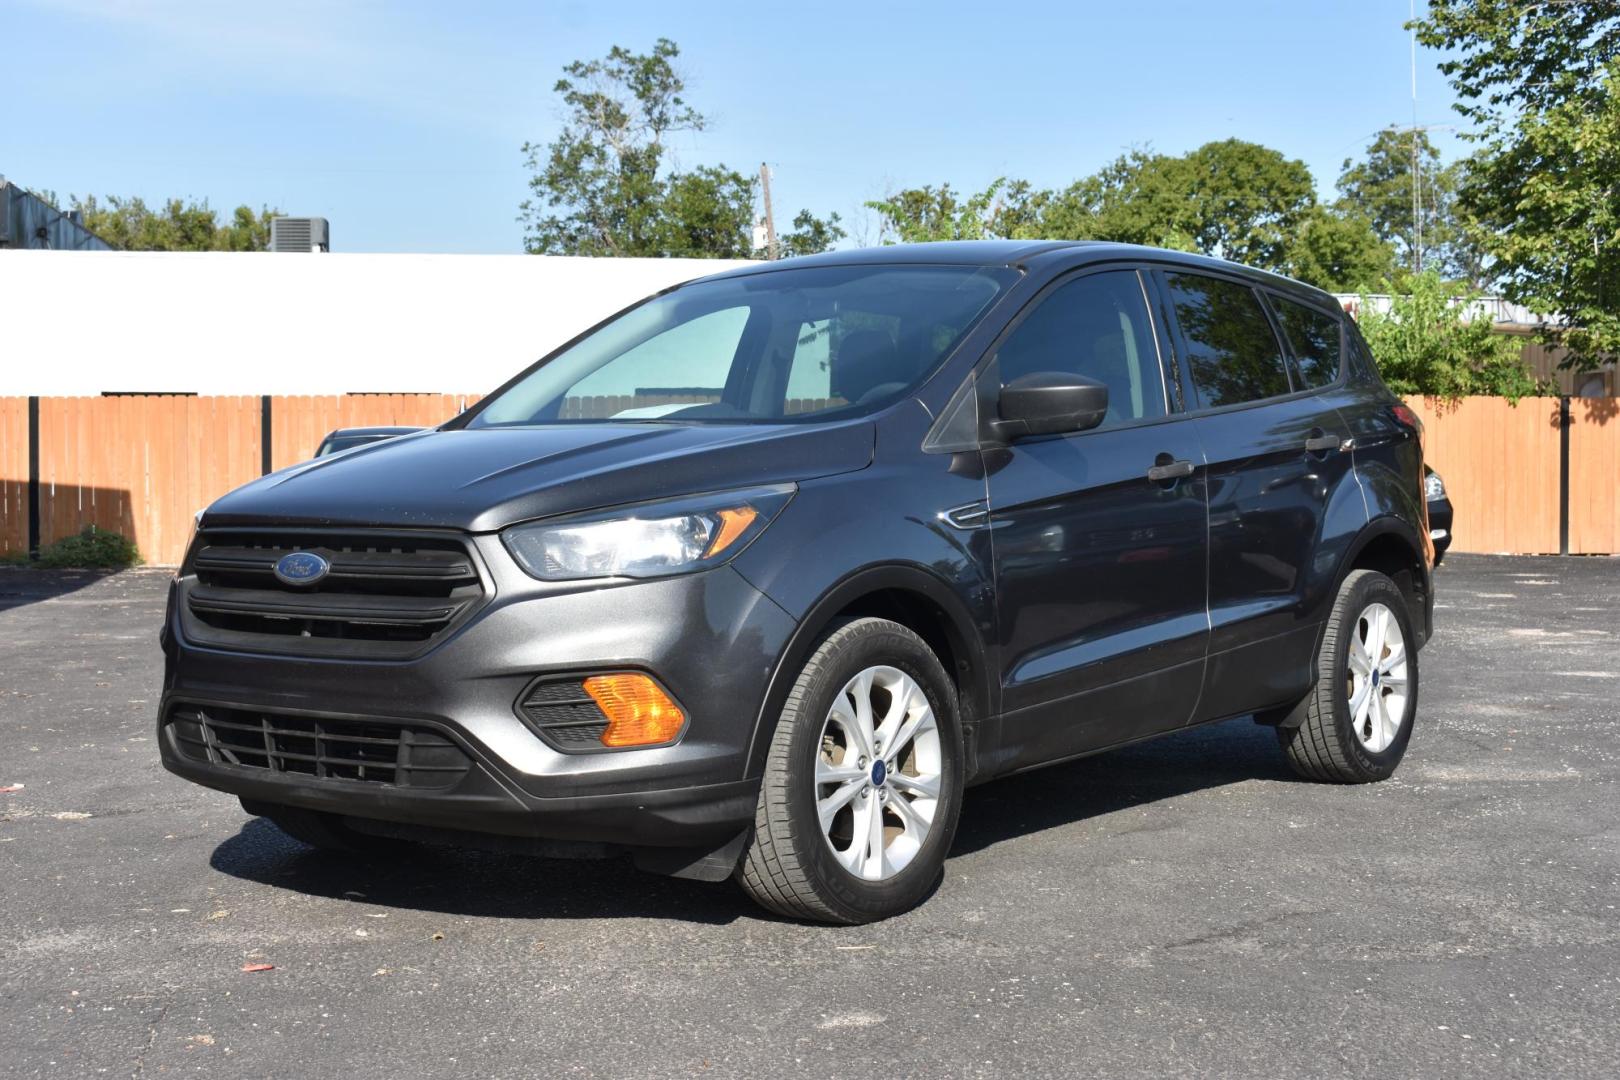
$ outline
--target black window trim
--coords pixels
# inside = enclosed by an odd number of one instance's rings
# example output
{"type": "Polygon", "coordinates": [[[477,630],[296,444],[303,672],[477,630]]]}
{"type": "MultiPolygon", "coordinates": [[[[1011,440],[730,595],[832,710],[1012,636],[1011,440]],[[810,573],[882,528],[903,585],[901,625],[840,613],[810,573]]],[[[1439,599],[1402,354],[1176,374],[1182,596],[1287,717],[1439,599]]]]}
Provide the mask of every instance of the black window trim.
{"type": "Polygon", "coordinates": [[[1341,350],[1339,379],[1319,388],[1293,389],[1293,372],[1289,347],[1263,295],[1269,289],[1242,274],[1172,262],[1154,263],[1151,268],[1163,301],[1164,317],[1171,326],[1169,334],[1175,353],[1176,367],[1183,386],[1183,397],[1188,406],[1179,416],[1215,415],[1295,401],[1342,387],[1345,383],[1344,328],[1340,320],[1341,350]],[[1290,393],[1221,406],[1204,406],[1185,361],[1189,351],[1170,297],[1170,288],[1165,277],[1169,272],[1214,278],[1247,287],[1254,294],[1271,327],[1290,382],[1290,393]]]}

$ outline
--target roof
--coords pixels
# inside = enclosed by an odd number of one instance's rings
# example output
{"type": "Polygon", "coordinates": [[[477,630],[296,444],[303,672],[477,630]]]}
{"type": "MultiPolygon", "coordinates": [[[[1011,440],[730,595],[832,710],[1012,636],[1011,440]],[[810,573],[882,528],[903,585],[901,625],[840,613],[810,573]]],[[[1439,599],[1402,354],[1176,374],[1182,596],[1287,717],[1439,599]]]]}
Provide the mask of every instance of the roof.
{"type": "Polygon", "coordinates": [[[707,276],[703,280],[769,272],[782,269],[827,266],[906,264],[962,265],[970,266],[1014,265],[1040,254],[1057,249],[1093,246],[1111,246],[1089,241],[975,240],[896,244],[828,252],[773,262],[762,262],[707,276]]]}
{"type": "Polygon", "coordinates": [[[771,262],[757,263],[696,279],[709,281],[797,268],[858,265],[919,264],[983,266],[1022,265],[1040,256],[1051,256],[1062,261],[1066,268],[1112,259],[1147,259],[1239,274],[1277,289],[1307,295],[1319,303],[1336,304],[1330,293],[1282,275],[1206,255],[1140,245],[1102,241],[1068,240],[978,240],[897,244],[831,252],[771,262]]]}

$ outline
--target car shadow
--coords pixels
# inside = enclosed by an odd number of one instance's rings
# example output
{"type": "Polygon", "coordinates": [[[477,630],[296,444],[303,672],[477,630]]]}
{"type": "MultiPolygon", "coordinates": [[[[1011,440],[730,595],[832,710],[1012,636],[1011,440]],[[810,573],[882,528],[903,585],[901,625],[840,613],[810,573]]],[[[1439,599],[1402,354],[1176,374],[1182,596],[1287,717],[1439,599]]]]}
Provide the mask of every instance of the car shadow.
{"type": "MultiPolygon", "coordinates": [[[[731,884],[694,882],[638,872],[626,859],[578,861],[404,843],[362,856],[317,851],[288,836],[267,819],[254,818],[213,850],[212,868],[239,879],[329,899],[462,916],[533,919],[662,918],[714,925],[727,925],[740,917],[772,919],[731,884]]],[[[970,789],[951,856],[969,854],[1001,842],[1203,789],[1255,779],[1291,781],[1271,732],[1245,719],[1203,728],[970,789]]]]}
{"type": "Polygon", "coordinates": [[[118,572],[113,570],[45,570],[22,566],[0,566],[0,612],[47,600],[56,599],[92,585],[118,572]]]}
{"type": "Polygon", "coordinates": [[[1272,728],[1260,726],[1247,717],[1189,730],[1069,762],[1002,779],[968,790],[952,853],[953,857],[982,850],[1000,842],[1194,792],[1252,780],[1299,783],[1286,764],[1272,728]]]}
{"type": "Polygon", "coordinates": [[[463,916],[532,919],[609,918],[670,918],[721,926],[745,915],[751,918],[763,914],[729,883],[704,883],[649,874],[636,870],[627,859],[567,860],[530,855],[402,843],[362,854],[317,851],[288,836],[266,818],[254,818],[215,848],[209,864],[216,870],[241,879],[330,899],[463,916]]]}

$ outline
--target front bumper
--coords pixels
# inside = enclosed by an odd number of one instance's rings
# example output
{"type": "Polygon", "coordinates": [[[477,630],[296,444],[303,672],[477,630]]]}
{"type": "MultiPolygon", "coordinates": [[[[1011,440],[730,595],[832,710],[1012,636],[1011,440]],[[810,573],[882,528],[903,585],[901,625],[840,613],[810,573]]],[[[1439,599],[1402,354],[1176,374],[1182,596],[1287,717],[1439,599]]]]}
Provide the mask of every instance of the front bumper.
{"type": "Polygon", "coordinates": [[[697,574],[561,593],[547,590],[489,553],[494,595],[478,614],[423,656],[407,661],[336,660],[222,651],[187,642],[176,608],[178,590],[172,589],[164,636],[165,682],[158,722],[163,765],[186,779],[262,804],[291,806],[407,825],[524,837],[637,846],[692,847],[724,843],[752,822],[759,779],[747,775],[746,757],[769,679],[794,625],[790,617],[728,566],[697,574]],[[453,786],[427,790],[370,781],[326,778],[202,760],[184,751],[169,720],[184,705],[223,706],[300,717],[417,725],[439,733],[463,749],[472,766],[453,786]],[[649,670],[668,688],[690,717],[680,740],[665,747],[565,754],[545,743],[515,705],[536,675],[627,669],[649,670]]]}

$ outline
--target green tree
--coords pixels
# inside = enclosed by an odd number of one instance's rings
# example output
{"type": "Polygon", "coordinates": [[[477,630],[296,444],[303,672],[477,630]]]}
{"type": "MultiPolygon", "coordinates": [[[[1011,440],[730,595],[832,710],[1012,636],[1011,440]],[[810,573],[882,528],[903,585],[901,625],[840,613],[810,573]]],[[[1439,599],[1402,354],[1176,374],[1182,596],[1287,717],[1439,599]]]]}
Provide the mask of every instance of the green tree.
{"type": "Polygon", "coordinates": [[[1426,132],[1391,128],[1378,132],[1360,160],[1345,159],[1337,184],[1343,203],[1370,222],[1380,240],[1395,247],[1399,264],[1415,272],[1429,266],[1476,289],[1485,287],[1483,258],[1459,222],[1456,194],[1466,161],[1445,166],[1426,132]]]}
{"type": "Polygon", "coordinates": [[[1314,179],[1304,161],[1288,159],[1274,149],[1235,138],[1201,146],[1186,157],[1187,190],[1194,208],[1194,240],[1200,251],[1249,265],[1272,269],[1284,268],[1290,242],[1316,204],[1314,179]]]}
{"type": "MultiPolygon", "coordinates": [[[[679,171],[666,162],[666,138],[676,132],[704,130],[709,121],[684,98],[685,83],[674,64],[680,53],[674,42],[660,38],[649,53],[638,54],[615,45],[603,59],[570,63],[555,86],[566,112],[562,131],[550,143],[525,143],[522,148],[532,195],[519,205],[526,251],[539,254],[745,258],[756,254],[751,241],[758,179],[718,164],[679,171]]],[[[824,221],[803,210],[795,220],[794,254],[807,254],[818,243],[832,244],[844,235],[835,218],[824,221]]]]}
{"type": "Polygon", "coordinates": [[[1134,148],[1091,175],[1048,197],[1042,215],[1043,233],[1052,239],[1093,239],[1142,244],[1191,251],[1197,250],[1198,217],[1188,197],[1189,178],[1181,167],[1182,160],[1134,148]]]}
{"type": "Polygon", "coordinates": [[[652,254],[688,258],[712,257],[744,259],[753,257],[754,183],[752,178],[721,166],[699,166],[688,172],[671,174],[662,185],[662,196],[651,220],[652,254]]]}
{"type": "Polygon", "coordinates": [[[1036,189],[1026,181],[1001,178],[979,193],[961,195],[949,183],[907,189],[867,205],[879,213],[885,242],[996,238],[1102,240],[1200,252],[1269,269],[1291,272],[1329,288],[1355,289],[1381,281],[1391,268],[1393,255],[1363,214],[1350,206],[1321,207],[1316,200],[1313,179],[1306,164],[1259,144],[1233,139],[1208,143],[1179,158],[1134,147],[1097,171],[1059,190],[1036,189]]]}
{"type": "Polygon", "coordinates": [[[1539,312],[1561,317],[1562,324],[1547,331],[1547,339],[1572,349],[1571,366],[1589,369],[1620,353],[1620,46],[1620,5],[1611,0],[1524,3],[1519,0],[1431,0],[1426,16],[1414,24],[1420,42],[1453,54],[1440,65],[1460,97],[1457,109],[1477,126],[1465,135],[1481,144],[1457,195],[1479,245],[1493,260],[1507,296],[1539,312]]]}
{"type": "Polygon", "coordinates": [[[960,195],[947,183],[934,187],[927,186],[902,190],[883,200],[867,202],[867,206],[878,213],[882,239],[886,242],[911,243],[952,240],[974,240],[1000,237],[993,215],[996,197],[1006,181],[998,179],[984,191],[973,195],[960,195]]]}
{"type": "Polygon", "coordinates": [[[778,241],[781,258],[821,253],[829,250],[848,235],[842,226],[840,217],[835,211],[825,219],[819,218],[807,210],[802,210],[793,218],[793,230],[779,236],[778,241]]]}
{"type": "Polygon", "coordinates": [[[1330,208],[1316,206],[1305,216],[1290,239],[1284,269],[1287,274],[1302,281],[1333,292],[1346,292],[1372,289],[1390,275],[1394,267],[1395,251],[1378,236],[1372,223],[1352,206],[1341,205],[1330,208]]]}
{"type": "Polygon", "coordinates": [[[280,212],[266,207],[256,214],[245,204],[234,209],[229,224],[219,224],[217,212],[206,203],[169,198],[157,209],[149,208],[141,198],[104,197],[104,201],[94,196],[70,198],[71,208],[82,213],[85,227],[115,249],[133,251],[261,251],[269,249],[270,221],[280,212]]]}
{"type": "Polygon", "coordinates": [[[1200,252],[1271,269],[1286,267],[1290,243],[1315,206],[1314,182],[1305,164],[1259,144],[1231,139],[1208,143],[1179,158],[1136,148],[1045,200],[1042,216],[1043,233],[1052,238],[1109,240],[1200,252]]]}
{"type": "Polygon", "coordinates": [[[1519,340],[1495,332],[1490,318],[1468,318],[1467,305],[1474,296],[1456,297],[1454,288],[1432,270],[1411,277],[1407,294],[1394,296],[1388,313],[1378,313],[1365,295],[1361,298],[1359,324],[1386,383],[1396,392],[1452,399],[1470,395],[1500,396],[1515,400],[1543,389],[1524,365],[1519,340]]]}

